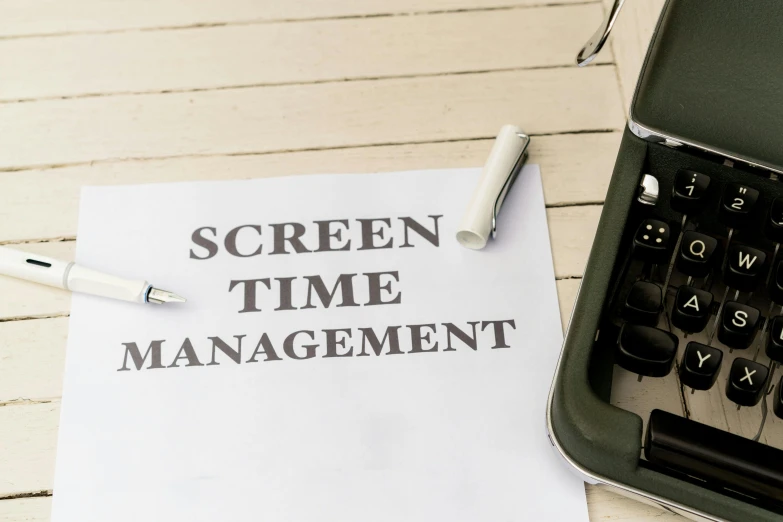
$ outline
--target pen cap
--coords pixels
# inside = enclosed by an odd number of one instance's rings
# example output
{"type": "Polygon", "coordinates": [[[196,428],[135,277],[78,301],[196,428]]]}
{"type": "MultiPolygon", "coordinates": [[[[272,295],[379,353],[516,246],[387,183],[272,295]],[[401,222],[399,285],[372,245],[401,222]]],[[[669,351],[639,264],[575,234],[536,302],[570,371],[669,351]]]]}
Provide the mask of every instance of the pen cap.
{"type": "Polygon", "coordinates": [[[503,125],[494,143],[468,207],[462,219],[456,236],[459,243],[470,249],[482,249],[486,244],[493,229],[495,217],[510,185],[521,166],[530,138],[518,127],[511,125],[503,125]]]}

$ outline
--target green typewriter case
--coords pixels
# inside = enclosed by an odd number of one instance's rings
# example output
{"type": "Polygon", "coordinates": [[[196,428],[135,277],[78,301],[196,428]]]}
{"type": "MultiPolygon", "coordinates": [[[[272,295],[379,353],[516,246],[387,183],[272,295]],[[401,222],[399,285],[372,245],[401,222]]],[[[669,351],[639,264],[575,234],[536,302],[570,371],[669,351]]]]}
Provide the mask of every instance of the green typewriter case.
{"type": "MultiPolygon", "coordinates": [[[[596,235],[573,312],[549,398],[546,427],[555,450],[586,482],[608,486],[626,495],[700,521],[783,521],[783,308],[783,127],[783,0],[667,0],[640,75],[596,235]],[[645,407],[623,408],[632,402],[621,394],[644,396],[645,407]]],[[[588,63],[607,37],[623,0],[618,0],[580,58],[588,63]]]]}

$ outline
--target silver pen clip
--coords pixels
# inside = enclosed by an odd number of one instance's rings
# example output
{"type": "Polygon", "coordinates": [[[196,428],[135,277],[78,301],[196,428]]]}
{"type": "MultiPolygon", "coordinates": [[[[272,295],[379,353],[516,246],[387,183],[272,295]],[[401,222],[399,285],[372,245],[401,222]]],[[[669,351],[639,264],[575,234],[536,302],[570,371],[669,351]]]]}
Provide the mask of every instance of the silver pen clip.
{"type": "Polygon", "coordinates": [[[494,240],[497,236],[497,228],[496,224],[498,215],[503,202],[511,186],[516,179],[527,156],[527,151],[530,141],[530,137],[523,133],[517,131],[517,135],[522,141],[522,145],[513,167],[508,174],[506,179],[498,194],[493,207],[493,212],[491,222],[491,233],[494,240]]]}
{"type": "Polygon", "coordinates": [[[595,58],[602,48],[606,41],[614,25],[620,10],[626,0],[614,0],[612,7],[607,11],[606,16],[599,27],[584,46],[577,56],[577,65],[584,66],[590,63],[595,58]]]}

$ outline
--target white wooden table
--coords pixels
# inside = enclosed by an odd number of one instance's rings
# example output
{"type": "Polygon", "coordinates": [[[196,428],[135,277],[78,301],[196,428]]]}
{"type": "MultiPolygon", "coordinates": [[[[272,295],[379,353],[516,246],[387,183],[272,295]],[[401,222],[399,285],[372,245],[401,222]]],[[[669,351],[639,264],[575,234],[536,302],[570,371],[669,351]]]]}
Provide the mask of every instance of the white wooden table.
{"type": "MultiPolygon", "coordinates": [[[[516,122],[534,136],[531,161],[541,164],[563,317],[566,322],[595,230],[625,119],[625,111],[662,0],[634,0],[622,12],[612,43],[588,69],[573,66],[576,51],[597,26],[606,7],[601,1],[547,0],[147,0],[0,0],[0,242],[62,258],[73,257],[80,186],[206,179],[232,179],[320,172],[365,172],[481,165],[501,124],[516,122]]],[[[71,295],[0,277],[0,521],[49,521],[64,354],[71,295]]],[[[587,495],[592,520],[673,521],[682,519],[590,486],[587,495]]]]}

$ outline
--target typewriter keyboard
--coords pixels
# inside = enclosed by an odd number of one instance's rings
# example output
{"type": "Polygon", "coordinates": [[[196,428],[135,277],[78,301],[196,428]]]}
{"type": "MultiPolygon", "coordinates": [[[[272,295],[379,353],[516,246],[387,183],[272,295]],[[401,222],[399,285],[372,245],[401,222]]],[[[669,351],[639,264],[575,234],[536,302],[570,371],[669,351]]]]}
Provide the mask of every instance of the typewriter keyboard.
{"type": "Polygon", "coordinates": [[[783,348],[783,183],[772,174],[720,164],[706,158],[696,158],[689,165],[673,165],[657,158],[652,149],[638,197],[633,203],[621,242],[623,255],[616,261],[614,282],[597,340],[611,350],[615,366],[611,401],[620,407],[631,402],[623,394],[636,396],[634,411],[645,419],[644,457],[646,464],[731,494],[783,507],[783,348]],[[646,411],[639,411],[639,403],[647,404],[646,411]]]}

